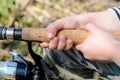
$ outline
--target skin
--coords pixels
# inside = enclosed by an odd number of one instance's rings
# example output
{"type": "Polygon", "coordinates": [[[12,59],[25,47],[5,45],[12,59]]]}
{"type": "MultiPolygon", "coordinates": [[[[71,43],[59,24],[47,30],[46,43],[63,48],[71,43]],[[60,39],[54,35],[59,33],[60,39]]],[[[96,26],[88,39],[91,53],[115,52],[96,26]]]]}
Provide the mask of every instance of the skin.
{"type": "Polygon", "coordinates": [[[48,26],[48,38],[51,39],[49,43],[45,42],[41,43],[40,45],[45,48],[53,49],[64,50],[70,50],[68,49],[72,48],[73,44],[72,40],[68,39],[67,38],[67,37],[63,35],[58,38],[59,37],[55,36],[58,31],[64,29],[84,29],[89,31],[90,33],[89,37],[88,37],[83,43],[75,45],[76,49],[82,52],[86,59],[98,61],[112,61],[119,65],[120,67],[120,43],[112,34],[112,32],[120,32],[120,25],[117,20],[116,16],[110,11],[104,11],[102,12],[96,12],[83,14],[74,16],[70,16],[59,19],[49,25],[48,26]]]}

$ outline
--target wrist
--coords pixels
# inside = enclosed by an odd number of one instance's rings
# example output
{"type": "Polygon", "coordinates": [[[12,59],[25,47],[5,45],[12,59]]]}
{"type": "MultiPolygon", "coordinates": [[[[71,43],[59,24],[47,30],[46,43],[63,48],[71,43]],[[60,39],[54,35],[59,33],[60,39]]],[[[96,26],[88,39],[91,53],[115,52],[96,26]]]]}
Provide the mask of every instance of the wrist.
{"type": "Polygon", "coordinates": [[[112,23],[116,25],[114,27],[116,28],[116,26],[118,30],[116,31],[120,32],[120,11],[119,7],[112,7],[114,8],[110,8],[106,11],[111,15],[108,16],[112,18],[110,19],[114,22],[112,23]]]}
{"type": "Polygon", "coordinates": [[[114,48],[113,49],[113,56],[112,61],[118,65],[119,67],[120,65],[120,42],[117,42],[116,45],[118,45],[114,48]]]}
{"type": "Polygon", "coordinates": [[[108,11],[96,12],[92,13],[88,15],[91,23],[95,23],[94,24],[98,26],[96,27],[98,27],[105,30],[109,32],[120,32],[120,25],[115,14],[111,11],[110,10],[106,10],[108,11]]]}
{"type": "Polygon", "coordinates": [[[112,12],[114,16],[119,24],[120,26],[120,11],[119,7],[112,7],[114,8],[110,8],[106,11],[108,11],[112,12]]]}

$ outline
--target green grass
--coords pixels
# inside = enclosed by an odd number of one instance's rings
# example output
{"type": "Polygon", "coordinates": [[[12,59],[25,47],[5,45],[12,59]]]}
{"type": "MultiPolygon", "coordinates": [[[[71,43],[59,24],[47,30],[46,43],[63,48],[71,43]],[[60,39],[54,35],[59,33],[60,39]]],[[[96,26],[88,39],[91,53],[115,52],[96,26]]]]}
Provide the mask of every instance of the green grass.
{"type": "Polygon", "coordinates": [[[15,10],[14,7],[15,9],[14,0],[0,0],[0,25],[7,25],[9,18],[11,15],[15,10]]]}

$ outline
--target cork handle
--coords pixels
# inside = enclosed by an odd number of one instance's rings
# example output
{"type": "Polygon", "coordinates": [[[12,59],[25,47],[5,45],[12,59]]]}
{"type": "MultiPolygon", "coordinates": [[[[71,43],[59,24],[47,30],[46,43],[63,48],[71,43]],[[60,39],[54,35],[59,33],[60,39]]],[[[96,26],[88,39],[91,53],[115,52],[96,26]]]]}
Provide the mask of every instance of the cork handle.
{"type": "MultiPolygon", "coordinates": [[[[42,41],[49,42],[49,39],[47,37],[47,29],[45,28],[24,28],[22,31],[22,39],[27,40],[38,41],[42,41]]],[[[85,30],[62,30],[58,32],[57,36],[64,35],[68,37],[66,38],[72,39],[74,43],[74,44],[78,44],[83,42],[89,35],[89,32],[85,30]]],[[[113,33],[115,37],[119,40],[120,40],[120,33],[113,33]]]]}
{"type": "MultiPolygon", "coordinates": [[[[47,29],[45,28],[24,28],[22,31],[22,39],[27,40],[38,41],[42,41],[49,42],[49,39],[47,37],[47,29]]],[[[89,33],[88,31],[84,30],[62,30],[58,32],[57,36],[64,35],[68,37],[66,38],[72,39],[74,43],[74,44],[78,44],[81,43],[88,37],[89,33]]]]}

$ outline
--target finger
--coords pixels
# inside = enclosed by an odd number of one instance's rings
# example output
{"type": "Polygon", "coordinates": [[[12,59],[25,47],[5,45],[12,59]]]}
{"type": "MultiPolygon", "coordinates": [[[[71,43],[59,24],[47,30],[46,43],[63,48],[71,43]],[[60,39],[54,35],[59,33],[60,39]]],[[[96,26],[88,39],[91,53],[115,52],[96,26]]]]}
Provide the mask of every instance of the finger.
{"type": "Polygon", "coordinates": [[[63,30],[64,24],[63,20],[58,20],[52,23],[48,26],[48,38],[51,39],[56,35],[57,31],[61,30],[62,28],[63,30]]]}
{"type": "Polygon", "coordinates": [[[73,41],[70,39],[67,40],[65,51],[66,50],[67,50],[71,49],[73,45],[73,41]]]}
{"type": "Polygon", "coordinates": [[[48,48],[49,46],[50,45],[46,42],[42,42],[44,43],[40,43],[40,46],[44,48],[48,48]]]}
{"type": "Polygon", "coordinates": [[[59,37],[59,41],[57,49],[60,50],[61,50],[65,49],[66,45],[67,38],[63,35],[62,35],[59,37]]]}
{"type": "Polygon", "coordinates": [[[92,33],[93,35],[96,30],[97,32],[97,28],[92,24],[88,24],[86,27],[86,31],[87,29],[90,33],[90,35],[86,38],[88,39],[84,40],[81,44],[76,45],[76,49],[80,51],[85,52],[88,47],[89,47],[88,42],[90,42],[93,37],[92,33]]]}
{"type": "Polygon", "coordinates": [[[59,37],[56,37],[52,39],[49,43],[49,49],[53,49],[52,50],[57,48],[59,39],[57,38],[59,37]]]}
{"type": "Polygon", "coordinates": [[[85,53],[89,51],[88,50],[90,47],[90,42],[93,37],[93,34],[100,29],[97,29],[95,25],[90,23],[88,24],[87,24],[85,28],[83,28],[87,30],[91,33],[83,43],[76,45],[76,49],[80,51],[84,54],[87,54],[85,53]]]}

